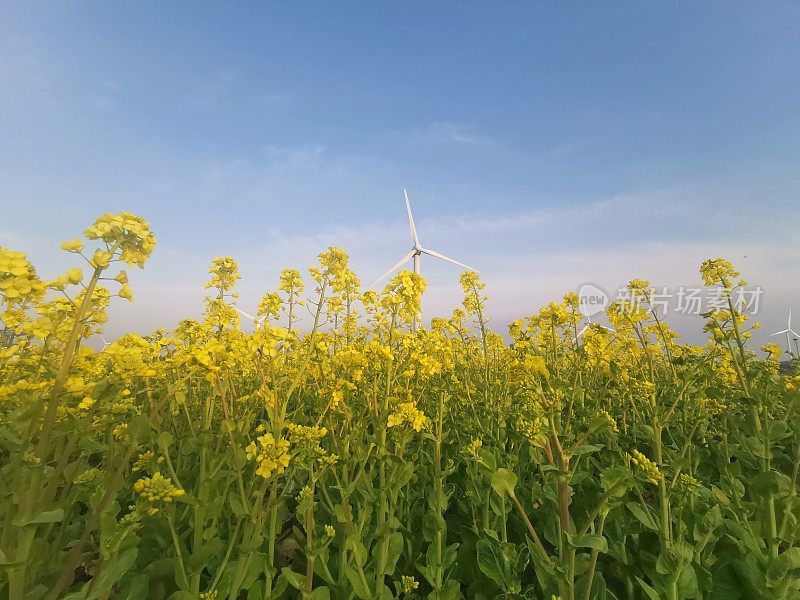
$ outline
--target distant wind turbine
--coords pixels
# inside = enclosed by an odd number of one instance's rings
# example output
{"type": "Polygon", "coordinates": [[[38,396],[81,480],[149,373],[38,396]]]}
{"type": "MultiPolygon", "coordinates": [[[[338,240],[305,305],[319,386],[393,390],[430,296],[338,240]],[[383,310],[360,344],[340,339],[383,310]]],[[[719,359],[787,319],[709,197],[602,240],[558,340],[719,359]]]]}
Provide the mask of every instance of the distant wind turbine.
{"type": "Polygon", "coordinates": [[[591,320],[591,316],[587,314],[586,316],[587,322],[581,330],[577,334],[575,339],[576,341],[589,329],[592,324],[595,324],[604,329],[614,334],[615,330],[608,326],[598,323],[593,323],[591,320]]]}
{"type": "Polygon", "coordinates": [[[372,288],[405,263],[413,258],[414,270],[415,274],[420,274],[420,255],[426,254],[465,268],[477,272],[474,268],[446,256],[433,250],[428,249],[421,246],[417,232],[406,189],[403,190],[413,245],[412,250],[376,280],[371,284],[370,288],[372,288]]]}
{"type": "Polygon", "coordinates": [[[264,317],[259,318],[255,317],[244,311],[235,306],[231,305],[232,308],[241,314],[254,322],[256,328],[264,319],[264,317]]]}
{"type": "Polygon", "coordinates": [[[780,335],[786,333],[787,351],[791,357],[793,355],[791,347],[791,339],[790,334],[794,335],[796,339],[800,338],[800,335],[791,328],[791,323],[792,311],[793,310],[789,309],[789,313],[787,325],[786,329],[776,332],[770,335],[773,336],[780,335]]]}
{"type": "Polygon", "coordinates": [[[105,351],[110,345],[110,344],[103,335],[102,333],[98,333],[98,334],[101,338],[103,342],[103,347],[101,351],[105,351]]]}
{"type": "MultiPolygon", "coordinates": [[[[370,285],[372,289],[379,283],[407,262],[412,259],[414,272],[418,275],[421,273],[420,264],[420,259],[422,254],[426,254],[456,265],[460,266],[468,270],[478,272],[476,269],[433,250],[422,247],[420,243],[415,224],[406,189],[404,187],[403,191],[413,245],[412,250],[401,259],[370,285]]],[[[416,321],[413,326],[416,330],[416,321]]]]}

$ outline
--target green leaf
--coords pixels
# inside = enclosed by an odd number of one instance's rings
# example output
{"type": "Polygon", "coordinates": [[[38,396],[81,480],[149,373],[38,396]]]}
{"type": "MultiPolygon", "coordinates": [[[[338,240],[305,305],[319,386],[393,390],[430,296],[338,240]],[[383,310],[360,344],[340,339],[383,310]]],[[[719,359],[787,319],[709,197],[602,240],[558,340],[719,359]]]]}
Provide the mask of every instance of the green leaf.
{"type": "Polygon", "coordinates": [[[361,576],[357,569],[350,564],[345,565],[345,574],[351,585],[353,593],[362,600],[370,600],[371,596],[370,590],[369,590],[364,581],[362,581],[361,576]]]}
{"type": "Polygon", "coordinates": [[[148,417],[141,413],[132,419],[128,426],[128,433],[132,442],[142,443],[151,431],[151,426],[148,417]]]}
{"type": "Polygon", "coordinates": [[[476,545],[478,566],[482,572],[499,586],[505,593],[518,593],[521,589],[521,575],[529,560],[528,548],[510,543],[498,542],[485,538],[478,541],[476,545]]]}
{"type": "Polygon", "coordinates": [[[432,512],[427,512],[423,518],[422,529],[423,539],[428,542],[433,542],[436,538],[437,532],[446,532],[446,523],[443,518],[439,514],[432,512]]]}
{"type": "Polygon", "coordinates": [[[282,572],[278,577],[273,587],[272,594],[268,596],[269,600],[275,600],[279,598],[283,595],[289,584],[287,579],[282,572]]]}
{"type": "Polygon", "coordinates": [[[588,429],[590,434],[600,433],[606,431],[610,426],[608,420],[604,417],[595,417],[589,421],[588,429]]]}
{"type": "Polygon", "coordinates": [[[433,591],[427,596],[427,600],[458,600],[462,597],[459,582],[454,580],[448,580],[443,585],[442,589],[433,591]]]}
{"type": "Polygon", "coordinates": [[[748,598],[767,597],[761,595],[761,592],[767,588],[767,584],[765,576],[760,567],[756,554],[749,554],[742,560],[733,560],[732,563],[736,573],[744,587],[748,589],[749,595],[744,596],[748,598]]]}
{"type": "Polygon", "coordinates": [[[603,471],[601,475],[601,485],[604,491],[614,490],[611,495],[617,498],[621,498],[625,493],[631,481],[631,474],[629,469],[625,467],[613,467],[603,471]]]}
{"type": "Polygon", "coordinates": [[[733,565],[723,559],[720,564],[714,565],[714,570],[711,578],[713,582],[711,589],[708,594],[708,600],[740,600],[744,598],[747,591],[737,575],[733,565]]]}
{"type": "Polygon", "coordinates": [[[149,575],[142,573],[126,579],[119,596],[119,600],[148,600],[149,594],[149,575]]]}
{"type": "Polygon", "coordinates": [[[171,433],[167,431],[163,431],[157,436],[156,440],[159,447],[163,452],[167,452],[174,442],[174,439],[171,433]]]}
{"type": "Polygon", "coordinates": [[[711,488],[714,495],[718,502],[724,506],[730,506],[731,502],[730,498],[720,489],[716,486],[712,485],[711,488]]]}
{"type": "Polygon", "coordinates": [[[247,600],[264,600],[264,580],[258,580],[247,589],[247,600]]]}
{"type": "Polygon", "coordinates": [[[661,598],[656,590],[648,584],[643,581],[640,577],[636,576],[635,577],[637,581],[650,599],[651,600],[661,600],[661,598]]]}
{"type": "Polygon", "coordinates": [[[48,590],[47,586],[40,583],[26,590],[24,595],[25,600],[39,600],[44,597],[48,590]]]}
{"type": "Polygon", "coordinates": [[[630,512],[647,528],[653,531],[658,531],[658,528],[649,510],[645,511],[639,504],[632,502],[628,502],[626,505],[630,512]]]}
{"type": "Polygon", "coordinates": [[[693,534],[694,541],[698,544],[697,552],[701,552],[710,541],[715,531],[722,523],[722,513],[719,505],[714,505],[711,509],[705,511],[695,524],[693,534]]]}
{"type": "Polygon", "coordinates": [[[749,482],[752,490],[759,496],[767,496],[770,492],[775,493],[778,491],[778,482],[777,473],[773,471],[766,471],[757,474],[751,478],[749,482]]]}
{"type": "Polygon", "coordinates": [[[585,534],[581,536],[573,536],[567,533],[567,539],[569,544],[576,548],[589,548],[599,551],[597,552],[608,553],[608,544],[606,538],[600,535],[594,534],[585,534]]]}
{"type": "Polygon", "coordinates": [[[224,542],[218,537],[214,537],[201,545],[196,552],[189,557],[188,563],[191,569],[201,570],[217,556],[224,554],[225,546],[224,542]]]}
{"type": "Polygon", "coordinates": [[[317,588],[312,591],[311,598],[313,600],[330,600],[330,589],[326,586],[322,586],[317,588]]]}
{"type": "Polygon", "coordinates": [[[787,576],[791,570],[800,569],[800,547],[794,547],[788,549],[777,557],[773,558],[770,562],[767,571],[767,580],[770,584],[778,582],[787,576]]]}
{"type": "Polygon", "coordinates": [[[237,493],[233,492],[228,495],[228,502],[232,511],[235,516],[240,516],[244,514],[244,510],[241,498],[237,493]]]}
{"type": "Polygon", "coordinates": [[[517,483],[518,479],[515,473],[504,468],[500,468],[495,471],[492,476],[491,485],[495,492],[502,497],[514,497],[514,489],[517,483]]]}
{"type": "Polygon", "coordinates": [[[403,535],[399,532],[394,532],[388,536],[388,547],[385,572],[386,575],[392,575],[395,570],[397,562],[402,553],[403,547],[403,535]]]}
{"type": "Polygon", "coordinates": [[[573,450],[572,455],[574,457],[580,456],[584,454],[589,454],[603,449],[599,446],[587,444],[579,446],[573,450]]]}
{"type": "Polygon", "coordinates": [[[29,519],[21,518],[14,521],[14,525],[20,527],[37,524],[42,524],[60,522],[64,519],[64,510],[60,508],[43,512],[36,516],[29,519]]]}
{"type": "Polygon", "coordinates": [[[780,420],[776,420],[771,424],[769,436],[771,441],[779,441],[788,437],[792,435],[792,432],[789,427],[786,421],[780,420]]]}
{"type": "Polygon", "coordinates": [[[368,553],[366,548],[356,533],[347,537],[346,542],[346,548],[351,551],[356,562],[356,566],[363,567],[366,562],[368,557],[368,553]]]}
{"type": "Polygon", "coordinates": [[[103,597],[110,592],[112,588],[133,565],[138,555],[138,548],[134,547],[128,549],[121,554],[114,560],[103,568],[100,573],[95,579],[95,584],[92,589],[92,593],[86,600],[92,600],[103,597]]]}
{"type": "Polygon", "coordinates": [[[687,542],[675,542],[672,546],[664,550],[659,556],[656,563],[656,571],[663,575],[675,576],[680,574],[684,566],[690,563],[693,557],[693,549],[687,542]]]}
{"type": "Polygon", "coordinates": [[[290,567],[283,567],[281,570],[282,574],[291,586],[298,590],[302,590],[305,588],[306,580],[306,576],[292,571],[290,567]]]}
{"type": "Polygon", "coordinates": [[[692,565],[688,564],[682,568],[677,584],[678,594],[678,598],[694,598],[698,597],[698,584],[697,575],[692,565]]]}
{"type": "Polygon", "coordinates": [[[15,452],[19,450],[22,444],[18,436],[7,428],[0,428],[0,447],[1,447],[11,452],[15,452]]]}
{"type": "Polygon", "coordinates": [[[446,570],[455,563],[457,556],[457,550],[461,544],[458,543],[453,543],[444,548],[442,555],[441,563],[442,569],[446,570]]]}

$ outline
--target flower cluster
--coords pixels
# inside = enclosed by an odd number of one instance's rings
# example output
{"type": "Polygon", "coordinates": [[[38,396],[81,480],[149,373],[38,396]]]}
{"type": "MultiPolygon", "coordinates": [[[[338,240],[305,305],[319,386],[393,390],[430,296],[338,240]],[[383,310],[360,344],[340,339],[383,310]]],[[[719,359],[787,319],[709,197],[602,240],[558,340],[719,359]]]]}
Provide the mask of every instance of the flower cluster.
{"type": "Polygon", "coordinates": [[[205,288],[218,288],[224,291],[232,289],[241,276],[240,276],[237,263],[231,256],[215,258],[208,272],[213,276],[206,284],[205,288]]]}
{"type": "Polygon", "coordinates": [[[381,301],[384,308],[391,313],[395,313],[407,323],[412,323],[419,315],[421,311],[421,297],[426,288],[426,282],[420,275],[403,269],[385,287],[381,301]]]}
{"type": "Polygon", "coordinates": [[[699,489],[703,485],[700,481],[694,477],[686,473],[681,473],[678,478],[677,482],[679,486],[683,488],[689,492],[693,492],[699,489]]]}
{"type": "MultiPolygon", "coordinates": [[[[105,214],[98,218],[92,226],[85,230],[84,234],[88,239],[104,241],[109,250],[97,250],[91,262],[94,267],[104,267],[108,265],[113,256],[112,250],[120,249],[120,260],[131,266],[137,266],[142,267],[152,252],[156,244],[156,240],[145,220],[129,212],[123,212],[119,214],[105,214]]],[[[81,251],[75,249],[75,241],[66,243],[71,251],[81,251]]]]}
{"type": "Polygon", "coordinates": [[[519,417],[516,424],[519,431],[528,442],[534,447],[543,448],[547,446],[547,431],[549,426],[549,422],[547,418],[543,416],[536,415],[529,419],[523,417],[519,417]]]}
{"type": "Polygon", "coordinates": [[[272,433],[268,433],[257,438],[257,442],[251,442],[246,449],[246,455],[249,460],[253,460],[257,466],[256,474],[266,479],[272,476],[273,473],[281,474],[288,467],[291,457],[289,451],[289,443],[285,438],[280,438],[276,440],[272,433]]]}
{"type": "Polygon", "coordinates": [[[474,438],[467,446],[464,451],[465,455],[469,457],[474,459],[478,458],[478,453],[479,449],[483,446],[483,441],[479,438],[474,438]]]}
{"type": "MultiPolygon", "coordinates": [[[[706,286],[719,286],[728,290],[732,289],[734,285],[737,285],[734,281],[738,279],[740,274],[729,261],[720,258],[708,259],[701,264],[700,271],[701,276],[706,286]]],[[[738,285],[745,285],[745,281],[739,281],[738,285]]]]}
{"type": "Polygon", "coordinates": [[[0,248],[0,290],[6,303],[34,295],[43,291],[43,285],[36,275],[36,271],[26,258],[25,254],[5,248],[0,248]]]}
{"type": "Polygon", "coordinates": [[[27,305],[37,302],[43,297],[45,289],[44,285],[37,275],[35,269],[28,261],[23,253],[0,247],[0,316],[6,327],[15,327],[24,321],[24,310],[27,305]],[[6,312],[2,312],[4,303],[6,312]]]}
{"type": "Polygon", "coordinates": [[[400,582],[400,592],[404,594],[409,594],[415,591],[419,587],[419,583],[413,576],[409,576],[403,575],[400,582]]]}
{"type": "Polygon", "coordinates": [[[657,465],[635,448],[630,456],[632,460],[641,470],[648,481],[655,485],[659,484],[663,480],[663,476],[657,465]]]}
{"type": "Polygon", "coordinates": [[[169,503],[185,494],[184,490],[177,487],[173,484],[170,478],[165,478],[160,472],[156,472],[150,477],[139,479],[133,486],[134,491],[145,501],[151,503],[156,503],[160,502],[169,503]]]}
{"type": "Polygon", "coordinates": [[[619,429],[616,421],[610,413],[604,409],[600,409],[599,412],[600,416],[605,419],[608,424],[609,429],[614,433],[618,433],[619,429]]]}
{"type": "Polygon", "coordinates": [[[388,427],[394,427],[406,424],[418,432],[424,428],[427,422],[427,418],[422,410],[418,409],[415,402],[403,402],[398,404],[393,413],[388,416],[388,427]]]}
{"type": "Polygon", "coordinates": [[[164,457],[156,455],[152,450],[148,450],[145,452],[139,454],[132,468],[133,472],[145,471],[152,472],[164,461],[164,457]]]}
{"type": "Polygon", "coordinates": [[[93,481],[102,475],[102,471],[95,467],[90,467],[83,471],[73,479],[73,483],[77,485],[85,485],[93,481]]]}
{"type": "Polygon", "coordinates": [[[327,434],[327,428],[318,426],[306,426],[292,423],[288,423],[287,428],[290,435],[290,440],[291,444],[304,448],[311,448],[318,445],[319,441],[327,434]]]}

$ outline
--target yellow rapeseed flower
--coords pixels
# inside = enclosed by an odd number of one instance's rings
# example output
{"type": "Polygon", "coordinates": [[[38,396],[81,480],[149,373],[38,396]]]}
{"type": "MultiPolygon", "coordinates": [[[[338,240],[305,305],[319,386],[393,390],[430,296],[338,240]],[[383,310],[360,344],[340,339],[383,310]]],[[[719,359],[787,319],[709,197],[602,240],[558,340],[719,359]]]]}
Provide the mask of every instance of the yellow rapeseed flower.
{"type": "Polygon", "coordinates": [[[634,449],[631,454],[631,458],[636,465],[639,466],[648,481],[655,485],[659,483],[663,480],[663,476],[657,465],[638,450],[634,449]]]}
{"type": "Polygon", "coordinates": [[[174,499],[184,495],[185,491],[176,487],[172,482],[170,478],[166,478],[158,472],[152,475],[154,476],[140,479],[134,484],[133,488],[136,493],[147,502],[154,503],[160,502],[171,503],[174,499]]]}
{"type": "Polygon", "coordinates": [[[256,474],[267,479],[274,473],[281,474],[290,463],[289,442],[283,438],[276,440],[271,432],[257,438],[257,442],[251,442],[246,448],[246,455],[249,460],[253,460],[257,465],[256,474]]]}
{"type": "Polygon", "coordinates": [[[391,427],[407,424],[417,432],[421,431],[427,422],[427,418],[424,413],[416,407],[416,403],[412,402],[403,402],[398,405],[393,413],[388,416],[388,426],[391,427]]]}

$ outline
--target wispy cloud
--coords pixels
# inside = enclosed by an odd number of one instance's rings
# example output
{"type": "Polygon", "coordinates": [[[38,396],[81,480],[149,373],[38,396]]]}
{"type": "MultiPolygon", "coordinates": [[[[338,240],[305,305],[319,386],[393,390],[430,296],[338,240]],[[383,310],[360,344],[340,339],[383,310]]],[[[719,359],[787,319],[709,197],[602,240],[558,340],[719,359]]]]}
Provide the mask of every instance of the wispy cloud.
{"type": "Polygon", "coordinates": [[[216,106],[223,102],[226,98],[233,94],[242,81],[242,77],[241,73],[235,70],[224,70],[212,73],[204,77],[188,89],[189,95],[188,97],[190,104],[206,108],[216,106]]]}
{"type": "Polygon", "coordinates": [[[413,129],[403,134],[406,139],[414,143],[435,144],[452,144],[485,145],[493,143],[490,138],[477,134],[466,125],[450,122],[435,122],[423,127],[413,129]]]}
{"type": "Polygon", "coordinates": [[[259,103],[264,107],[272,109],[281,108],[289,105],[294,98],[292,94],[281,92],[270,92],[260,95],[258,98],[259,103]]]}

